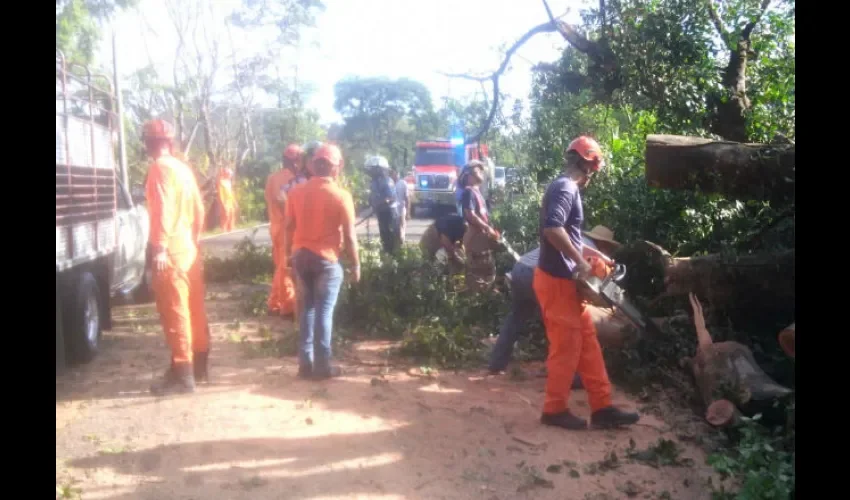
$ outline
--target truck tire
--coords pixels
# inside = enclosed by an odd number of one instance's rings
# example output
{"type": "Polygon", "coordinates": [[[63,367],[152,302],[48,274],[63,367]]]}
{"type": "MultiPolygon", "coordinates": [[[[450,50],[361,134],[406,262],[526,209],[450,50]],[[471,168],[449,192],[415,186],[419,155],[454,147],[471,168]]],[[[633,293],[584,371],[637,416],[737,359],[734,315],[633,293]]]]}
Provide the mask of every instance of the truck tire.
{"type": "Polygon", "coordinates": [[[104,309],[99,288],[94,275],[85,270],[81,275],[73,294],[69,296],[68,322],[67,335],[69,354],[74,361],[82,363],[89,363],[97,354],[102,333],[102,313],[104,309]]]}
{"type": "Polygon", "coordinates": [[[57,274],[56,287],[56,376],[60,375],[66,371],[66,360],[63,321],[61,300],[59,290],[59,283],[58,276],[57,274]]]}

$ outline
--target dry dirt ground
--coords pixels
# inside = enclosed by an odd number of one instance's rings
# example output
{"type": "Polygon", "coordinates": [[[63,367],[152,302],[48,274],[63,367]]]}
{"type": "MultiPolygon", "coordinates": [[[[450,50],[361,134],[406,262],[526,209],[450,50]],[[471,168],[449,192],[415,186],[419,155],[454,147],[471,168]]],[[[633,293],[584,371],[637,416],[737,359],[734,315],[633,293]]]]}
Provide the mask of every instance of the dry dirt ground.
{"type": "MultiPolygon", "coordinates": [[[[211,364],[213,381],[192,395],[158,399],[146,393],[153,378],[159,376],[168,356],[153,305],[117,307],[114,329],[104,335],[102,353],[92,362],[56,379],[56,481],[58,498],[108,499],[515,499],[595,499],[628,498],[709,499],[707,480],[711,473],[702,450],[691,441],[700,428],[691,415],[669,411],[644,413],[641,423],[628,430],[571,432],[541,426],[538,422],[544,380],[533,375],[540,365],[526,365],[522,376],[483,377],[473,372],[437,372],[388,363],[387,342],[352,343],[338,356],[347,373],[340,379],[323,382],[297,380],[295,357],[278,357],[263,339],[294,331],[292,323],[279,318],[253,317],[242,312],[248,287],[210,285],[207,300],[214,345],[211,364]],[[644,452],[639,460],[629,457],[658,443],[660,438],[672,441],[680,448],[679,465],[652,466],[652,454],[644,452]]],[[[575,392],[571,406],[581,415],[590,414],[583,391],[575,392]]],[[[645,405],[617,391],[614,403],[645,409],[645,405]]]]}

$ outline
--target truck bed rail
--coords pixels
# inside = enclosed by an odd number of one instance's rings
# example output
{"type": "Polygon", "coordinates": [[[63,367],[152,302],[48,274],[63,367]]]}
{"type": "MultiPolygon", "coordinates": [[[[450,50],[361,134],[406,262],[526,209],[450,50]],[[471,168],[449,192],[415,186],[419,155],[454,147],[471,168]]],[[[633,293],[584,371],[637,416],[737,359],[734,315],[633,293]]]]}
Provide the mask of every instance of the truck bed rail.
{"type": "Polygon", "coordinates": [[[115,229],[115,217],[117,210],[117,176],[115,149],[114,145],[118,123],[112,84],[107,76],[93,75],[87,67],[66,62],[63,54],[57,50],[56,73],[56,256],[57,270],[61,270],[109,253],[117,247],[117,235],[115,229]],[[106,82],[102,87],[96,83],[106,82]]]}

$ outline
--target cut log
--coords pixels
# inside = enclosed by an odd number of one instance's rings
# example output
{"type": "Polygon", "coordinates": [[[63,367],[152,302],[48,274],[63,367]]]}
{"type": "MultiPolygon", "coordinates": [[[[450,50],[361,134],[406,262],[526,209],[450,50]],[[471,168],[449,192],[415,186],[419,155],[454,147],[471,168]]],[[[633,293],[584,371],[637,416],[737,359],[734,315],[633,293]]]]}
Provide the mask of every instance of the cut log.
{"type": "Polygon", "coordinates": [[[668,135],[648,135],[645,155],[647,182],[651,187],[716,193],[743,200],[756,199],[785,204],[795,199],[795,145],[744,144],[692,137],[668,135]]]}
{"type": "Polygon", "coordinates": [[[735,425],[740,419],[741,414],[732,402],[726,399],[720,399],[714,401],[708,405],[705,416],[706,420],[713,426],[718,427],[727,427],[735,425]]]}
{"type": "Polygon", "coordinates": [[[789,394],[791,390],[776,383],[757,364],[749,348],[734,341],[717,342],[699,349],[693,360],[693,372],[702,400],[707,407],[719,399],[728,399],[737,407],[742,409],[752,402],[758,403],[772,401],[789,394]]]}
{"type": "Polygon", "coordinates": [[[795,358],[795,323],[793,323],[781,331],[778,337],[779,343],[784,352],[791,358],[795,358]]]}

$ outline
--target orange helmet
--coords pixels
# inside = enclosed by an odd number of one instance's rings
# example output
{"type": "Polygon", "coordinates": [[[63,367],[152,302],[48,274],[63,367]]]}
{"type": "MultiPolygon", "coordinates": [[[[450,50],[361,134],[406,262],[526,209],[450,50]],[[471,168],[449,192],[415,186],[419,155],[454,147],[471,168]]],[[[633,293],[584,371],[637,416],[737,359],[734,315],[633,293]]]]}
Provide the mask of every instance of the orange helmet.
{"type": "Polygon", "coordinates": [[[336,145],[330,144],[324,144],[318,148],[314,154],[312,160],[314,162],[320,159],[324,159],[334,166],[339,166],[343,160],[340,149],[336,145]]]}
{"type": "Polygon", "coordinates": [[[146,122],[143,128],[143,140],[156,139],[173,139],[175,135],[173,126],[165,120],[157,119],[146,122]]]}
{"type": "Polygon", "coordinates": [[[303,153],[303,150],[299,144],[295,144],[288,145],[283,154],[283,158],[292,161],[296,161],[300,159],[303,153]]]}
{"type": "Polygon", "coordinates": [[[565,154],[573,150],[583,159],[591,163],[591,171],[595,172],[604,167],[605,163],[604,159],[602,155],[602,150],[597,141],[587,136],[580,136],[572,141],[566,150],[565,154]]]}

